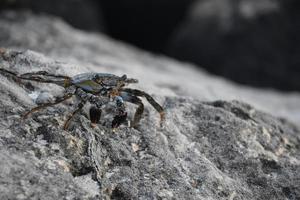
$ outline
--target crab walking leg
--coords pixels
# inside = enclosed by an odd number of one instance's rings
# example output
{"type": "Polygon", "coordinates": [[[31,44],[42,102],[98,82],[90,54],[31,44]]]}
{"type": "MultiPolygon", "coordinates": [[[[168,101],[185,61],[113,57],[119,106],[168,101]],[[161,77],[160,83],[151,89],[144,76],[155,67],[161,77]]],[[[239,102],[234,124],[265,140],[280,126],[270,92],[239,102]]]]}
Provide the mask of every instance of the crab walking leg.
{"type": "Polygon", "coordinates": [[[125,88],[121,90],[124,92],[126,92],[131,94],[137,96],[145,97],[150,104],[157,110],[158,113],[159,111],[160,117],[160,125],[162,125],[162,123],[165,119],[165,115],[164,110],[150,95],[145,92],[144,92],[140,90],[134,89],[125,88]]]}
{"type": "Polygon", "coordinates": [[[52,75],[45,71],[40,71],[31,73],[27,73],[19,75],[6,69],[0,68],[0,73],[8,74],[18,79],[26,80],[31,81],[46,83],[53,83],[62,86],[64,86],[64,83],[71,79],[69,78],[71,77],[59,75],[52,75]],[[46,79],[44,78],[47,77],[58,78],[61,80],[56,80],[46,79]],[[43,76],[44,76],[46,77],[42,77],[43,76]]]}
{"type": "Polygon", "coordinates": [[[77,106],[77,107],[69,116],[65,122],[64,125],[63,129],[66,130],[67,130],[72,119],[77,113],[81,111],[85,103],[86,102],[80,102],[77,106]]]}
{"type": "Polygon", "coordinates": [[[39,75],[46,76],[58,78],[65,78],[69,79],[70,77],[62,75],[58,75],[50,74],[49,72],[45,71],[36,71],[38,72],[34,72],[22,74],[19,76],[22,77],[30,76],[39,75]]]}
{"type": "Polygon", "coordinates": [[[40,82],[43,80],[39,77],[34,77],[30,78],[26,77],[21,77],[17,74],[11,71],[1,68],[0,67],[0,72],[3,74],[7,74],[16,78],[26,80],[28,80],[40,82]]]}
{"type": "Polygon", "coordinates": [[[67,76],[59,75],[49,74],[48,72],[44,71],[36,71],[38,72],[34,72],[22,74],[21,75],[17,77],[21,79],[36,81],[38,82],[51,83],[52,83],[65,87],[65,84],[68,83],[71,78],[67,76]]]}
{"type": "Polygon", "coordinates": [[[67,94],[62,97],[58,97],[55,101],[56,102],[50,103],[46,103],[36,107],[32,109],[26,113],[22,116],[22,119],[26,119],[31,113],[38,111],[47,107],[53,106],[62,102],[72,97],[74,95],[72,94],[67,94]]]}
{"type": "Polygon", "coordinates": [[[127,92],[121,92],[121,97],[122,97],[124,101],[132,103],[138,105],[138,107],[135,112],[133,120],[131,124],[131,127],[136,128],[139,122],[142,117],[142,115],[144,111],[144,104],[143,104],[141,99],[138,98],[138,97],[127,92]]]}
{"type": "Polygon", "coordinates": [[[19,76],[15,73],[5,69],[1,68],[0,67],[0,72],[6,74],[8,74],[12,76],[18,77],[19,76]]]}

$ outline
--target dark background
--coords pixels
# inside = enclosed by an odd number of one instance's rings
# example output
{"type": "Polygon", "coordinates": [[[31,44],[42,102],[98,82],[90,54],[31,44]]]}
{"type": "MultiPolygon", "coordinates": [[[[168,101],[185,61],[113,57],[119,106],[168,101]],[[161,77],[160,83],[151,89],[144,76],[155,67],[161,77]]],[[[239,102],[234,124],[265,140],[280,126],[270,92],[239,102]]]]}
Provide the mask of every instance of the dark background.
{"type": "Polygon", "coordinates": [[[165,54],[181,60],[195,63],[212,73],[223,76],[240,83],[258,87],[273,88],[290,91],[300,91],[300,0],[294,0],[126,0],[42,0],[0,0],[0,10],[9,9],[21,10],[27,9],[37,13],[46,13],[59,16],[75,27],[94,32],[101,31],[117,39],[130,43],[139,47],[156,53],[165,54]]]}

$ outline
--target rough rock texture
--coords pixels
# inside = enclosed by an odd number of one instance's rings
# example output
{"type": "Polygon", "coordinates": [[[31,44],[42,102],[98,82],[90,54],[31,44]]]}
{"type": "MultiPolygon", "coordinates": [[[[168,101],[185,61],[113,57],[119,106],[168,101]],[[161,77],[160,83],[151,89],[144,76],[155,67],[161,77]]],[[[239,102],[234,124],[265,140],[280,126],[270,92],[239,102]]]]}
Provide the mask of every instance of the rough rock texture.
{"type": "Polygon", "coordinates": [[[194,62],[204,67],[209,71],[226,77],[241,83],[257,86],[270,87],[286,90],[300,90],[300,85],[299,78],[300,74],[299,65],[300,41],[298,36],[300,33],[300,4],[298,0],[221,0],[198,0],[191,8],[189,14],[174,33],[170,42],[168,51],[169,55],[173,56],[180,59],[194,62]]]}
{"type": "MultiPolygon", "coordinates": [[[[166,111],[166,122],[162,128],[158,127],[158,114],[147,103],[144,116],[137,130],[123,126],[115,132],[101,125],[105,120],[111,120],[108,114],[95,129],[91,129],[87,114],[83,112],[74,119],[69,131],[62,131],[62,125],[67,113],[72,111],[75,99],[32,115],[29,119],[21,122],[20,115],[36,104],[32,101],[40,93],[50,93],[55,96],[61,93],[63,89],[47,84],[37,84],[14,80],[2,75],[0,77],[0,199],[229,199],[233,200],[246,199],[300,199],[300,128],[288,121],[298,122],[300,118],[300,94],[286,94],[240,87],[216,77],[211,77],[193,66],[149,54],[109,39],[102,35],[90,34],[74,30],[55,18],[39,17],[23,14],[8,13],[0,17],[0,46],[6,47],[0,51],[0,67],[20,73],[41,70],[70,76],[87,71],[108,72],[120,75],[124,73],[131,77],[139,78],[140,82],[136,87],[148,92],[163,105],[166,111]],[[243,100],[254,105],[260,110],[243,102],[229,99],[243,100]]],[[[134,112],[134,106],[128,104],[129,120],[134,112]]]]}

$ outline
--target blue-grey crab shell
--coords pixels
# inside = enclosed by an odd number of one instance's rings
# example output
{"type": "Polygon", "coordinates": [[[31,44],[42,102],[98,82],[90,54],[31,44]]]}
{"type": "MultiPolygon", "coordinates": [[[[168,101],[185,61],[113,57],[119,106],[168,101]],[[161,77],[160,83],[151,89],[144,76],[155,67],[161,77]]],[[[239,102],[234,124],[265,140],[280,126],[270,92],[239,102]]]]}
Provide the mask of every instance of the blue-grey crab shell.
{"type": "Polygon", "coordinates": [[[71,78],[71,83],[76,86],[79,87],[88,92],[97,93],[101,91],[101,89],[105,88],[109,88],[116,87],[121,79],[121,77],[112,74],[106,73],[81,73],[83,74],[79,74],[71,78]],[[95,81],[96,79],[101,80],[101,84],[95,81]]]}

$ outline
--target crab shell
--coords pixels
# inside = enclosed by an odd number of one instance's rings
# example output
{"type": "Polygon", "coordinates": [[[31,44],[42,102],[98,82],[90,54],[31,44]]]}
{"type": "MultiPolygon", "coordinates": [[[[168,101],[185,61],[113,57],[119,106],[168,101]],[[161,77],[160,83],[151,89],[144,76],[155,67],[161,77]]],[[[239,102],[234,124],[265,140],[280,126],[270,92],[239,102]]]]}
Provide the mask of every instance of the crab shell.
{"type": "Polygon", "coordinates": [[[79,74],[71,78],[70,83],[75,86],[81,88],[87,92],[94,93],[99,93],[103,88],[107,89],[111,89],[118,88],[125,86],[126,84],[133,83],[137,83],[138,81],[137,79],[133,79],[129,78],[128,79],[126,75],[124,75],[120,77],[112,74],[106,73],[82,73],[84,74],[79,74]]]}

